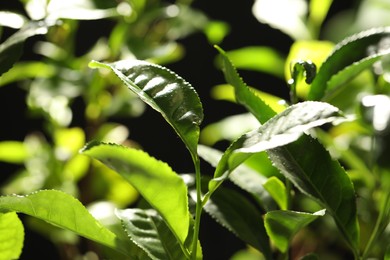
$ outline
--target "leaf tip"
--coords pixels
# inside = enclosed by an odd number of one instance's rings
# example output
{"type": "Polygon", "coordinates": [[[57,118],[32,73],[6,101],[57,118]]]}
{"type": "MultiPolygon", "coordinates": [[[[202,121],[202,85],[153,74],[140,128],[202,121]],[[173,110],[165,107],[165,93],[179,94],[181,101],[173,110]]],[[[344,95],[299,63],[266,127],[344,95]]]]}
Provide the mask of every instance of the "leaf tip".
{"type": "Polygon", "coordinates": [[[107,65],[101,62],[95,60],[91,60],[88,64],[89,68],[95,69],[98,68],[103,68],[107,66],[107,65]]]}

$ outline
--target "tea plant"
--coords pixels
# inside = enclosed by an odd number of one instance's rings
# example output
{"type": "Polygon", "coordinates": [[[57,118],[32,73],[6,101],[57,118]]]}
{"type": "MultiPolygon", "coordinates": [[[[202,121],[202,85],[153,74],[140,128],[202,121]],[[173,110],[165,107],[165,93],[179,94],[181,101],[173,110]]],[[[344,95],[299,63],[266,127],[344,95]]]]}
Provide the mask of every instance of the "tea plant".
{"type": "MultiPolygon", "coordinates": [[[[290,100],[281,102],[280,98],[248,86],[240,76],[233,63],[242,60],[245,54],[270,53],[269,49],[249,48],[227,52],[215,45],[221,69],[228,84],[214,87],[216,97],[229,99],[244,107],[249,113],[228,118],[199,130],[204,117],[201,100],[191,84],[166,67],[152,62],[134,58],[111,62],[91,61],[88,67],[99,70],[88,83],[93,87],[87,95],[87,114],[96,120],[103,118],[102,93],[96,93],[96,87],[105,89],[105,85],[120,82],[137,97],[160,114],[174,130],[187,149],[193,161],[193,174],[178,174],[167,164],[151,156],[134,145],[104,138],[95,138],[76,153],[85,138],[76,130],[53,129],[56,148],[68,148],[67,159],[56,163],[54,170],[69,174],[74,178],[81,178],[87,170],[75,174],[82,164],[70,165],[71,157],[81,161],[91,159],[91,171],[104,172],[109,168],[131,185],[123,189],[135,189],[140,196],[138,204],[128,208],[99,203],[90,213],[82,203],[68,192],[60,191],[55,185],[34,187],[34,192],[21,195],[5,195],[0,198],[2,236],[13,243],[1,244],[4,258],[18,258],[23,246],[23,225],[15,212],[25,214],[44,221],[103,245],[101,249],[105,256],[120,259],[202,259],[202,242],[199,238],[203,210],[247,244],[249,249],[238,253],[234,259],[272,259],[337,257],[337,253],[346,254],[354,259],[389,258],[390,185],[388,156],[390,123],[390,105],[387,61],[390,50],[388,42],[390,27],[372,28],[348,37],[334,46],[330,42],[314,41],[299,41],[300,37],[315,37],[326,14],[312,6],[309,26],[301,31],[286,60],[286,84],[290,89],[290,100]],[[201,158],[216,168],[212,175],[202,171],[201,158]],[[222,139],[230,140],[230,144],[223,152],[212,146],[222,139]],[[78,141],[72,145],[65,143],[75,137],[78,141]],[[104,218],[95,213],[104,213],[104,218]]],[[[32,35],[41,33],[42,29],[54,24],[37,23],[28,33],[22,31],[19,38],[2,45],[3,72],[9,69],[18,59],[11,51],[32,35]]],[[[260,68],[281,77],[280,67],[260,66],[260,68]]],[[[260,14],[264,21],[276,26],[280,26],[260,14]]],[[[15,143],[4,143],[10,147],[15,147],[15,143]]],[[[47,115],[57,118],[49,110],[47,115]]],[[[63,179],[54,183],[65,184],[63,179]]],[[[293,32],[282,27],[288,34],[293,32]]],[[[64,150],[55,151],[61,155],[64,150]]],[[[281,62],[277,56],[274,61],[281,62]]]]}

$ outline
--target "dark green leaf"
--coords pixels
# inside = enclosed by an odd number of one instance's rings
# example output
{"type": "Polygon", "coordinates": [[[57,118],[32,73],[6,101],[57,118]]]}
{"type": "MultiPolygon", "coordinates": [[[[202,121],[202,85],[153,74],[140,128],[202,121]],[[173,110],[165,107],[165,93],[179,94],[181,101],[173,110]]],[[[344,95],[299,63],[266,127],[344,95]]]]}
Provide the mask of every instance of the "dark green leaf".
{"type": "Polygon", "coordinates": [[[79,235],[114,249],[126,255],[131,255],[127,248],[128,242],[126,241],[118,240],[117,236],[98,222],[77,199],[63,192],[54,190],[43,190],[24,196],[13,195],[0,197],[0,209],[2,212],[13,211],[23,213],[43,220],[49,223],[65,229],[73,231],[79,235]]]}
{"type": "Polygon", "coordinates": [[[12,67],[14,63],[18,61],[22,53],[23,45],[24,41],[33,36],[38,35],[46,34],[48,32],[48,28],[56,24],[51,21],[38,21],[36,22],[31,22],[25,25],[25,26],[10,37],[4,42],[0,46],[0,76],[7,71],[12,67]]]}
{"type": "Polygon", "coordinates": [[[301,229],[313,221],[320,216],[323,216],[325,213],[325,209],[312,214],[300,212],[280,210],[281,211],[273,211],[266,213],[265,218],[265,227],[267,232],[274,244],[281,252],[285,253],[289,246],[290,241],[295,234],[301,229]]]}
{"type": "Polygon", "coordinates": [[[249,200],[239,193],[231,189],[221,187],[215,192],[213,196],[203,208],[218,222],[223,226],[235,234],[245,242],[262,252],[267,259],[272,259],[269,239],[266,233],[264,226],[263,218],[259,211],[249,200]]]}
{"type": "Polygon", "coordinates": [[[197,94],[190,84],[180,77],[171,71],[163,67],[143,61],[135,60],[127,60],[109,64],[100,63],[95,61],[90,62],[90,66],[96,68],[109,68],[125,83],[127,87],[138,95],[143,101],[162,114],[165,119],[175,130],[184,142],[192,155],[196,154],[197,145],[199,137],[199,126],[203,119],[203,114],[202,105],[197,94]]]}
{"type": "Polygon", "coordinates": [[[297,141],[282,147],[275,148],[267,151],[275,166],[297,187],[304,193],[316,199],[320,202],[333,217],[342,234],[353,250],[357,250],[359,238],[359,227],[357,221],[357,213],[354,188],[352,183],[345,171],[340,165],[339,162],[332,159],[328,151],[316,140],[308,136],[304,135],[297,141]]]}
{"type": "Polygon", "coordinates": [[[326,103],[308,101],[291,106],[281,113],[277,115],[258,128],[242,136],[238,139],[226,150],[215,171],[213,180],[209,183],[209,189],[211,193],[228,177],[231,171],[253,154],[284,145],[295,141],[306,131],[314,127],[322,125],[333,121],[341,116],[340,112],[337,108],[326,103]]]}
{"type": "Polygon", "coordinates": [[[226,53],[220,48],[216,46],[217,50],[220,52],[222,59],[222,70],[224,74],[226,81],[234,87],[235,91],[235,95],[238,103],[243,104],[262,124],[272,117],[276,114],[262,99],[255,95],[243,81],[240,77],[232,63],[229,59],[226,53]]]}
{"type": "Polygon", "coordinates": [[[22,223],[15,212],[4,213],[4,214],[0,213],[0,259],[19,259],[20,255],[22,251],[24,240],[24,228],[22,223]]]}
{"type": "Polygon", "coordinates": [[[336,87],[355,76],[359,72],[368,67],[380,57],[389,53],[389,50],[381,50],[372,54],[369,54],[369,48],[376,46],[379,42],[390,34],[390,27],[384,28],[377,28],[362,32],[352,36],[344,40],[335,46],[334,50],[320,68],[315,78],[312,83],[308,98],[311,100],[321,100],[329,89],[331,88],[333,92],[336,87]],[[333,80],[332,77],[336,75],[338,76],[333,80]],[[350,66],[353,66],[351,68],[345,69],[350,66]]]}
{"type": "Polygon", "coordinates": [[[139,209],[127,209],[125,210],[119,210],[115,213],[121,221],[124,229],[132,241],[146,252],[151,259],[169,259],[173,260],[180,259],[187,259],[189,256],[188,251],[185,256],[180,245],[180,243],[168,227],[164,221],[155,210],[151,209],[147,210],[139,209]]]}
{"type": "Polygon", "coordinates": [[[165,163],[157,160],[143,151],[112,144],[107,144],[94,142],[89,144],[83,149],[83,153],[102,162],[122,176],[136,189],[151,206],[159,212],[178,239],[183,245],[187,237],[190,223],[189,218],[187,192],[187,188],[182,179],[165,163]]]}

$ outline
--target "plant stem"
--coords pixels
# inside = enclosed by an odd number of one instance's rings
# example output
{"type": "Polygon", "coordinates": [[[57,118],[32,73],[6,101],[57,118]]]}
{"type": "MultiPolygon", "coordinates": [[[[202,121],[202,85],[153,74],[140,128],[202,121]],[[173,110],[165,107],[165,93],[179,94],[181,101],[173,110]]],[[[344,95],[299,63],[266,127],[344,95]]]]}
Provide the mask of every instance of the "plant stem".
{"type": "Polygon", "coordinates": [[[202,200],[201,182],[200,163],[199,157],[196,154],[193,158],[194,163],[195,167],[196,179],[196,185],[197,197],[196,204],[195,221],[193,238],[192,242],[192,246],[191,259],[194,260],[196,259],[197,255],[198,238],[199,234],[200,225],[202,209],[203,209],[202,200]]]}

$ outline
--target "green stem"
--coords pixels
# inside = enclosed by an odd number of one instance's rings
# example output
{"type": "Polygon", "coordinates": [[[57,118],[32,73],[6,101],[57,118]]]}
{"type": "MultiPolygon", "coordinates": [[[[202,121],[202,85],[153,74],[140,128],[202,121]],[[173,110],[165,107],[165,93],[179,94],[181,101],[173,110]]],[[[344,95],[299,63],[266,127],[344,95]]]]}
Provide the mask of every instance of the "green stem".
{"type": "Polygon", "coordinates": [[[196,259],[197,255],[198,240],[200,225],[201,215],[203,207],[202,202],[201,182],[200,163],[199,157],[196,155],[193,159],[195,167],[196,179],[196,185],[197,197],[196,204],[195,221],[193,238],[192,242],[192,246],[191,259],[194,260],[196,259]]]}

